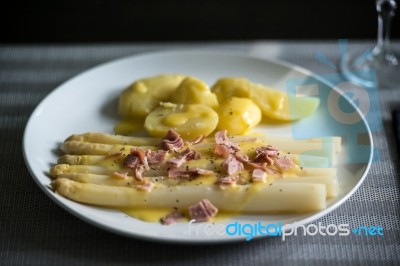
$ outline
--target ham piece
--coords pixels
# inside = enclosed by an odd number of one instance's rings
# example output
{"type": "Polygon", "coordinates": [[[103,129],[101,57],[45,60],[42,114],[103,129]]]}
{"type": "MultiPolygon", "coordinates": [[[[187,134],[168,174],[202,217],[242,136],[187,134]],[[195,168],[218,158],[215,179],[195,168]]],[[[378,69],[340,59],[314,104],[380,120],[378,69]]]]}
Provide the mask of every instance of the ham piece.
{"type": "Polygon", "coordinates": [[[147,150],[145,154],[147,158],[148,163],[151,164],[160,164],[164,162],[167,151],[162,150],[154,151],[150,150],[147,150]]]}
{"type": "Polygon", "coordinates": [[[196,151],[189,148],[188,148],[185,150],[176,157],[172,158],[166,162],[171,167],[178,168],[183,164],[188,161],[193,160],[197,160],[201,158],[201,155],[196,151]]]}
{"type": "Polygon", "coordinates": [[[207,221],[218,213],[218,210],[208,199],[204,199],[194,205],[190,206],[189,207],[189,213],[190,219],[195,219],[196,222],[203,222],[207,221]]]}
{"type": "Polygon", "coordinates": [[[164,150],[169,151],[178,150],[184,146],[184,142],[183,140],[177,132],[171,129],[170,129],[165,137],[161,140],[160,147],[164,150]]]}
{"type": "Polygon", "coordinates": [[[216,155],[221,157],[226,158],[230,155],[228,154],[234,154],[238,151],[240,151],[240,148],[237,143],[230,141],[227,135],[227,130],[222,130],[224,131],[218,131],[215,135],[215,142],[216,144],[214,152],[216,155]]]}
{"type": "Polygon", "coordinates": [[[252,173],[252,179],[250,179],[254,182],[263,182],[265,181],[267,177],[267,173],[264,171],[260,169],[254,169],[252,173]]]}
{"type": "Polygon", "coordinates": [[[139,164],[144,166],[147,171],[149,168],[147,158],[144,151],[140,149],[133,148],[131,151],[124,160],[123,164],[127,167],[132,169],[136,168],[139,164]]]}
{"type": "Polygon", "coordinates": [[[203,175],[213,175],[214,173],[213,171],[199,168],[191,168],[186,170],[178,169],[170,169],[168,172],[168,177],[173,178],[179,177],[182,178],[186,178],[197,177],[203,175]]]}
{"type": "Polygon", "coordinates": [[[219,186],[221,189],[225,189],[232,186],[236,185],[236,184],[239,179],[239,177],[237,176],[222,176],[224,177],[220,177],[218,181],[219,186]]]}
{"type": "Polygon", "coordinates": [[[256,162],[265,162],[269,165],[273,165],[274,163],[274,162],[273,158],[277,157],[279,154],[278,149],[269,145],[267,146],[260,147],[256,149],[256,156],[254,160],[256,162]]]}
{"type": "Polygon", "coordinates": [[[292,167],[293,165],[293,161],[291,159],[287,158],[276,158],[275,160],[275,164],[282,170],[284,170],[292,167]]]}
{"type": "Polygon", "coordinates": [[[176,223],[183,219],[185,217],[184,214],[177,210],[174,211],[161,218],[160,221],[163,225],[168,225],[176,223]]]}
{"type": "Polygon", "coordinates": [[[237,160],[233,155],[229,154],[228,158],[227,158],[223,161],[222,166],[226,171],[228,175],[231,175],[239,171],[244,170],[244,168],[243,163],[237,160]]]}
{"type": "Polygon", "coordinates": [[[151,182],[147,182],[143,184],[134,185],[133,187],[139,190],[140,190],[144,191],[149,192],[153,189],[154,185],[155,184],[151,182]]]}

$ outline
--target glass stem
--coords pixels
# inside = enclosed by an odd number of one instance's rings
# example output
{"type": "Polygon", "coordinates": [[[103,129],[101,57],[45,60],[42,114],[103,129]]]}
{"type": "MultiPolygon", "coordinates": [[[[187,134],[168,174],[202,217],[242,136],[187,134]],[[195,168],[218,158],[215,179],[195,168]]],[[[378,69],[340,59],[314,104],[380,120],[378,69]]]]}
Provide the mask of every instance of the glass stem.
{"type": "Polygon", "coordinates": [[[377,44],[373,51],[374,55],[382,54],[387,60],[391,61],[393,59],[387,58],[387,54],[391,54],[390,41],[390,30],[391,22],[396,10],[397,6],[395,0],[376,0],[376,7],[378,14],[378,33],[377,44]]]}

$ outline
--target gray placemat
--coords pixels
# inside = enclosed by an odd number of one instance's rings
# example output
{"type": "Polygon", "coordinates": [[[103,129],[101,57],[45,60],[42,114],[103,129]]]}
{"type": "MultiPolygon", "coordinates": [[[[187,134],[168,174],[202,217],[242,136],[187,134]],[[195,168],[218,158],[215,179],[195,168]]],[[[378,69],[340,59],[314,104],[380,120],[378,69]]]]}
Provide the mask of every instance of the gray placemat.
{"type": "MultiPolygon", "coordinates": [[[[336,64],[340,54],[337,42],[257,42],[235,43],[180,43],[104,45],[48,46],[0,46],[0,261],[1,265],[104,265],[116,264],[143,265],[164,264],[189,265],[264,265],[268,263],[310,265],[400,264],[399,199],[399,158],[395,151],[390,112],[395,106],[400,106],[400,85],[380,91],[380,98],[383,129],[374,133],[375,144],[382,154],[380,160],[372,165],[370,173],[361,187],[346,203],[328,215],[316,221],[324,225],[346,223],[354,227],[379,225],[384,228],[384,236],[359,236],[352,234],[348,236],[293,236],[284,241],[279,238],[273,237],[227,245],[183,246],[152,243],[115,235],[91,226],[69,214],[47,198],[34,182],[24,164],[21,145],[24,127],[35,106],[50,92],[62,82],[88,68],[119,57],[141,53],[168,49],[201,48],[237,51],[261,57],[276,57],[305,67],[323,75],[338,71],[315,56],[319,52],[336,64]]],[[[371,48],[372,42],[361,43],[350,43],[351,48],[363,49],[371,48]]]]}

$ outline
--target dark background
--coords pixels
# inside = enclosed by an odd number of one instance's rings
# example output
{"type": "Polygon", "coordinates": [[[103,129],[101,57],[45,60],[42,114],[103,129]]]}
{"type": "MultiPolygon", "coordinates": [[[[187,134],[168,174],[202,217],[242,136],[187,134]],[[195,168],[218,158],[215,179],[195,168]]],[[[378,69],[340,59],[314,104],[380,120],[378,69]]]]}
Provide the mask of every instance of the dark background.
{"type": "MultiPolygon", "coordinates": [[[[371,39],[376,38],[377,20],[374,0],[306,0],[300,1],[292,0],[251,0],[247,1],[233,0],[229,1],[193,0],[120,0],[116,1],[96,0],[83,1],[73,0],[40,0],[34,1],[4,0],[0,8],[1,32],[0,43],[38,43],[49,42],[53,43],[70,42],[118,42],[141,41],[180,41],[270,39],[336,39],[340,38],[371,39]]],[[[394,18],[392,37],[400,38],[400,18],[394,18]]]]}

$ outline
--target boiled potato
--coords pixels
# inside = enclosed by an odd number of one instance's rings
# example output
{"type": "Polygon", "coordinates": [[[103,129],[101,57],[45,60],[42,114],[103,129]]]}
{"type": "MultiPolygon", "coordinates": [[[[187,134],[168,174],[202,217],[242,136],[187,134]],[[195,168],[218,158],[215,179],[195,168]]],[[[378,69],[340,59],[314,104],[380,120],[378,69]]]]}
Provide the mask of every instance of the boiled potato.
{"type": "Polygon", "coordinates": [[[212,88],[211,91],[216,94],[219,102],[223,102],[223,101],[232,97],[238,97],[249,98],[250,96],[251,83],[246,79],[244,78],[237,78],[229,77],[227,78],[223,78],[218,80],[212,88]]]}
{"type": "Polygon", "coordinates": [[[215,129],[218,123],[218,114],[210,107],[205,105],[195,104],[184,104],[162,103],[161,105],[149,114],[146,118],[144,127],[151,136],[157,137],[161,137],[165,136],[169,129],[173,129],[177,132],[184,138],[194,138],[203,135],[207,136],[215,129]]]}
{"type": "Polygon", "coordinates": [[[185,76],[177,74],[172,74],[168,75],[161,75],[138,80],[131,85],[121,93],[119,100],[118,112],[122,117],[137,118],[144,118],[153,110],[158,107],[160,102],[169,101],[173,93],[185,77],[185,76]]]}
{"type": "Polygon", "coordinates": [[[211,92],[207,84],[200,80],[193,77],[186,77],[181,83],[178,87],[173,94],[171,99],[173,103],[192,104],[201,104],[209,106],[215,109],[218,105],[217,96],[211,92]]]}
{"type": "Polygon", "coordinates": [[[259,106],[262,111],[263,115],[269,118],[280,121],[289,121],[298,120],[302,118],[306,117],[310,115],[318,108],[319,104],[319,99],[314,97],[300,97],[277,90],[270,88],[257,84],[252,84],[250,98],[259,106]]]}
{"type": "Polygon", "coordinates": [[[218,127],[217,125],[218,130],[222,130],[226,129],[230,135],[239,135],[244,133],[248,130],[254,127],[260,123],[262,115],[261,116],[261,111],[257,105],[251,100],[246,98],[232,97],[222,102],[218,109],[219,120],[218,127]]]}
{"type": "Polygon", "coordinates": [[[300,119],[310,115],[316,110],[319,104],[319,99],[312,97],[297,97],[293,95],[258,84],[249,81],[243,78],[225,78],[218,80],[211,90],[213,92],[217,95],[218,100],[221,102],[232,97],[239,97],[250,98],[261,110],[263,115],[268,118],[280,121],[291,121],[300,119]]]}

